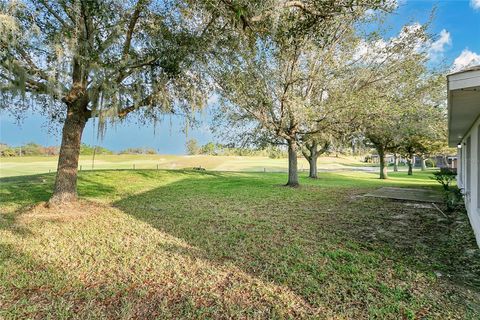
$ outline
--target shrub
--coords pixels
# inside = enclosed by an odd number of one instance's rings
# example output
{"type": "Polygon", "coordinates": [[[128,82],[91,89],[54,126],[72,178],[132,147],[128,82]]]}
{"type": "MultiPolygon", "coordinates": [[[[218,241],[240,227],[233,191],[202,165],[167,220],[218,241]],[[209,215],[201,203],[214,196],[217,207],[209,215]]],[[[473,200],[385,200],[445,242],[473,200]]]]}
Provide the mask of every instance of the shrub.
{"type": "Polygon", "coordinates": [[[21,149],[22,155],[29,156],[35,156],[42,155],[44,154],[43,149],[43,148],[41,145],[31,142],[21,147],[21,149]]]}
{"type": "Polygon", "coordinates": [[[208,142],[208,143],[202,146],[200,150],[200,153],[204,155],[217,155],[216,146],[213,142],[208,142]]]}
{"type": "Polygon", "coordinates": [[[452,212],[458,209],[463,205],[463,195],[461,191],[458,187],[451,185],[452,181],[456,178],[456,172],[449,168],[441,168],[440,171],[434,173],[434,177],[431,178],[439,182],[442,186],[444,190],[444,197],[447,207],[447,212],[452,212]]]}
{"type": "Polygon", "coordinates": [[[449,191],[451,182],[456,179],[456,174],[452,169],[448,168],[441,168],[440,171],[434,173],[434,175],[433,179],[440,183],[445,191],[449,191]]]}
{"type": "Polygon", "coordinates": [[[464,203],[463,199],[463,195],[461,191],[458,187],[454,186],[456,187],[452,187],[447,191],[445,191],[445,199],[447,207],[447,211],[449,212],[453,212],[461,208],[463,208],[464,203]]]}
{"type": "Polygon", "coordinates": [[[152,148],[148,148],[144,150],[145,152],[145,154],[152,155],[153,155],[157,154],[156,150],[152,148]]]}
{"type": "Polygon", "coordinates": [[[14,148],[8,147],[0,151],[2,157],[13,157],[17,156],[17,152],[14,148]]]}
{"type": "Polygon", "coordinates": [[[428,167],[432,168],[436,166],[436,165],[435,161],[431,159],[427,159],[425,162],[426,167],[428,167]]]}

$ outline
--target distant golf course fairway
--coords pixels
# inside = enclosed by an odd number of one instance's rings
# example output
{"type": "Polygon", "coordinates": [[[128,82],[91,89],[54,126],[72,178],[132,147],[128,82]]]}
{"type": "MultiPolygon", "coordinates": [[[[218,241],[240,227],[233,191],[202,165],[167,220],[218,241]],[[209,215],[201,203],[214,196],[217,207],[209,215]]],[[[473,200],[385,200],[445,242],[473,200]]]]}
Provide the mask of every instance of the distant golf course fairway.
{"type": "MultiPolygon", "coordinates": [[[[197,167],[201,167],[209,170],[220,171],[262,171],[275,172],[287,170],[287,159],[273,159],[266,157],[228,156],[207,156],[199,155],[193,156],[171,155],[96,155],[94,163],[93,169],[133,169],[133,165],[137,169],[156,169],[158,164],[158,169],[179,169],[197,167]]],[[[0,177],[4,177],[52,172],[56,170],[57,162],[58,158],[45,156],[29,157],[22,157],[0,158],[0,177]]],[[[370,167],[373,165],[361,162],[360,158],[346,157],[322,157],[318,159],[319,170],[323,170],[346,169],[354,167],[370,167]]],[[[80,156],[79,168],[83,170],[92,170],[92,155],[87,156],[80,156]]],[[[306,160],[299,157],[299,170],[308,170],[308,164],[306,160]]]]}
{"type": "MultiPolygon", "coordinates": [[[[98,170],[79,172],[78,189],[81,200],[72,206],[57,210],[47,209],[40,202],[49,200],[52,190],[55,173],[0,178],[0,319],[480,319],[480,259],[472,231],[464,212],[457,212],[450,223],[432,206],[420,207],[408,202],[366,197],[362,195],[383,186],[441,188],[430,176],[432,172],[392,173],[390,180],[379,180],[376,173],[358,172],[320,172],[320,179],[312,180],[301,174],[299,188],[285,188],[286,173],[258,173],[179,170],[98,170]]],[[[208,165],[220,167],[222,158],[212,158],[208,165]]],[[[184,166],[200,165],[199,158],[194,159],[184,166]]],[[[247,165],[237,162],[235,169],[245,169],[247,165]]],[[[152,157],[152,164],[159,160],[152,157]]]]}

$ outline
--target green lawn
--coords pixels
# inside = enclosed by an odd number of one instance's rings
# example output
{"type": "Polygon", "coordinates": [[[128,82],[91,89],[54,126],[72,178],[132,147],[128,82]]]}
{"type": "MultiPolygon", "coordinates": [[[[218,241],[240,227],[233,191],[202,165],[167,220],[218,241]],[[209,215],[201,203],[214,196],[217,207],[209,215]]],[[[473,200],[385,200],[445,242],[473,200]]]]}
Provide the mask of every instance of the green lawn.
{"type": "MultiPolygon", "coordinates": [[[[179,169],[197,167],[202,167],[209,170],[222,171],[246,171],[251,172],[256,171],[261,172],[265,171],[270,172],[287,171],[288,159],[273,159],[266,157],[234,156],[211,156],[199,155],[193,156],[171,155],[125,155],[97,155],[93,164],[95,169],[109,170],[116,169],[138,169],[156,169],[157,167],[161,169],[179,169]]],[[[4,177],[54,172],[56,169],[58,158],[55,156],[30,156],[26,157],[0,157],[0,177],[4,177]]],[[[360,157],[322,157],[318,159],[319,170],[343,169],[355,167],[370,167],[375,165],[366,163],[360,161],[360,157]]],[[[92,169],[92,155],[88,156],[80,156],[79,167],[83,171],[92,169]]],[[[299,157],[299,170],[308,170],[308,163],[303,157],[299,157]]]]}
{"type": "Polygon", "coordinates": [[[464,212],[455,213],[453,221],[444,220],[441,213],[431,208],[418,208],[406,202],[362,197],[364,193],[382,186],[420,187],[439,188],[426,171],[409,177],[404,173],[394,173],[389,181],[376,180],[376,173],[322,173],[317,181],[301,176],[302,187],[297,189],[283,187],[285,173],[241,173],[150,170],[81,171],[79,181],[79,192],[82,198],[76,207],[53,211],[36,204],[50,197],[54,175],[47,174],[0,179],[0,319],[48,318],[57,319],[190,319],[268,318],[315,319],[480,319],[480,255],[464,212]]]}

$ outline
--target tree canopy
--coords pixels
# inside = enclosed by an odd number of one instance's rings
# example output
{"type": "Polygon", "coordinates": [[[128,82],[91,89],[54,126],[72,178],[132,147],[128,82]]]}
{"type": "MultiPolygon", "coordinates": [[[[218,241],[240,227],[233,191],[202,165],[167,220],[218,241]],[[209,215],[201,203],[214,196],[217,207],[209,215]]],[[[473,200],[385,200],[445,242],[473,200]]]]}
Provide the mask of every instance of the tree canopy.
{"type": "Polygon", "coordinates": [[[205,10],[209,2],[181,1],[121,1],[117,0],[97,1],[76,0],[32,1],[25,0],[1,3],[0,40],[0,82],[1,94],[0,107],[17,114],[31,107],[41,108],[41,112],[63,123],[62,140],[54,195],[51,202],[67,202],[76,199],[76,174],[82,133],[88,119],[98,117],[101,130],[109,120],[122,119],[135,110],[142,109],[142,119],[156,120],[165,112],[188,116],[191,111],[203,106],[207,95],[207,84],[200,71],[201,62],[218,32],[218,16],[205,10]]]}
{"type": "Polygon", "coordinates": [[[414,24],[405,26],[397,36],[385,40],[376,31],[366,35],[359,32],[371,13],[387,12],[395,7],[395,2],[379,0],[302,1],[282,0],[143,0],[129,1],[111,0],[101,1],[79,0],[23,0],[0,3],[0,107],[18,115],[31,108],[36,108],[63,125],[57,175],[51,204],[76,200],[76,177],[83,130],[89,119],[98,118],[99,132],[103,133],[109,121],[123,121],[134,111],[142,122],[158,120],[166,113],[182,116],[189,122],[196,110],[202,108],[211,94],[219,95],[221,106],[216,118],[232,127],[241,125],[242,140],[247,137],[263,143],[288,145],[289,155],[289,186],[298,186],[297,153],[302,149],[312,165],[316,164],[316,155],[326,149],[330,140],[344,141],[346,137],[360,136],[369,138],[383,154],[394,147],[406,149],[406,141],[415,141],[415,153],[428,154],[434,131],[426,131],[416,120],[420,111],[435,115],[436,107],[429,107],[439,98],[427,90],[436,82],[426,67],[428,56],[426,47],[431,41],[425,26],[414,24]],[[384,129],[395,127],[399,128],[392,135],[384,129]]]}

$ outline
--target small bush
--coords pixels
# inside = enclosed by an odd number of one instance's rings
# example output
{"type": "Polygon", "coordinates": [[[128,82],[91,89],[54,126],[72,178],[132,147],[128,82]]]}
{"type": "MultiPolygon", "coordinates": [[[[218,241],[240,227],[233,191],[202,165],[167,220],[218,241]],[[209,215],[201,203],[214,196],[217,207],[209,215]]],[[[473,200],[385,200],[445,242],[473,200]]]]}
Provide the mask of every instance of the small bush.
{"type": "Polygon", "coordinates": [[[444,190],[444,196],[447,207],[447,212],[453,212],[460,208],[459,207],[463,206],[463,195],[461,191],[458,187],[450,185],[454,181],[456,177],[456,172],[449,168],[441,168],[440,171],[434,173],[434,177],[431,178],[439,182],[442,186],[444,190]]]}
{"type": "Polygon", "coordinates": [[[10,147],[8,147],[0,151],[1,155],[1,156],[6,157],[13,157],[17,156],[17,153],[15,149],[10,147]]]}
{"type": "Polygon", "coordinates": [[[456,179],[456,172],[449,168],[441,168],[440,171],[434,173],[434,175],[433,179],[440,183],[445,191],[449,191],[451,182],[456,179]]]}
{"type": "Polygon", "coordinates": [[[435,161],[431,159],[427,159],[425,162],[426,167],[432,168],[436,166],[436,165],[435,161]]]}
{"type": "Polygon", "coordinates": [[[452,187],[447,191],[445,191],[445,198],[448,212],[453,212],[463,208],[464,203],[463,199],[463,195],[461,191],[458,187],[454,186],[456,187],[452,187]]]}

